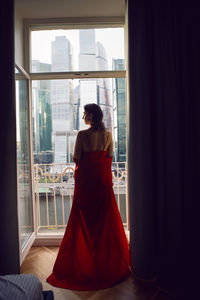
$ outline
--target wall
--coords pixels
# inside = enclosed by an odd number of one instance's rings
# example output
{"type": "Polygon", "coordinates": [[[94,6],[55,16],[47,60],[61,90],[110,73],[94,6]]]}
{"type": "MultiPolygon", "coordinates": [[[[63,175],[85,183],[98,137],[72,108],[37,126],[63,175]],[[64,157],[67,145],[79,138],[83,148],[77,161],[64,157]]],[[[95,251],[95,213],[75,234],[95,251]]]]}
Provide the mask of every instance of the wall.
{"type": "Polygon", "coordinates": [[[125,0],[100,0],[102,1],[96,0],[58,0],[28,0],[30,1],[24,0],[16,0],[16,10],[20,12],[23,18],[53,18],[76,17],[99,17],[103,16],[106,17],[111,16],[116,17],[120,17],[124,16],[125,8],[125,0]]]}
{"type": "Polygon", "coordinates": [[[15,63],[19,65],[19,66],[23,66],[23,20],[21,15],[19,11],[20,10],[15,9],[15,63]]]}

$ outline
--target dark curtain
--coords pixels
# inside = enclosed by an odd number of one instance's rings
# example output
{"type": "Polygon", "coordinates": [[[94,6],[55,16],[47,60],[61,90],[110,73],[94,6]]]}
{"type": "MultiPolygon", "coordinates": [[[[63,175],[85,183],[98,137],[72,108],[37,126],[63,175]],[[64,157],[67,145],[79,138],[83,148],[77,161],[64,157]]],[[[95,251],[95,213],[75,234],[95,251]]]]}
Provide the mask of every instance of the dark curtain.
{"type": "Polygon", "coordinates": [[[193,1],[159,0],[146,1],[142,0],[128,1],[129,79],[129,140],[128,159],[130,210],[131,258],[132,268],[136,275],[144,279],[156,278],[162,281],[184,284],[189,279],[195,280],[198,275],[199,250],[198,245],[200,212],[198,204],[200,200],[200,97],[199,74],[200,70],[199,25],[200,15],[197,3],[193,1]]]}
{"type": "Polygon", "coordinates": [[[0,51],[0,58],[1,62],[0,67],[1,78],[0,99],[1,106],[0,111],[0,180],[0,275],[15,273],[19,273],[19,253],[18,230],[17,207],[16,169],[16,128],[15,105],[15,93],[14,60],[14,0],[2,0],[0,7],[0,38],[1,42],[0,51]]]}

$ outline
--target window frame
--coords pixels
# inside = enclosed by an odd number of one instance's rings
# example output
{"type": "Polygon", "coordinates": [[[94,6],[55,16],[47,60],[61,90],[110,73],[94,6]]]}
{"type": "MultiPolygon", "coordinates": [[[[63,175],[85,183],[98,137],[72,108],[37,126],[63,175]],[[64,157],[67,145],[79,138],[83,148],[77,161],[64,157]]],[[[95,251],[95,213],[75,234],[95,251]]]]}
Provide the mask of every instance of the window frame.
{"type": "MultiPolygon", "coordinates": [[[[24,53],[24,66],[25,70],[29,73],[31,80],[52,80],[61,79],[96,78],[126,78],[126,70],[118,70],[114,71],[110,70],[106,71],[84,71],[56,72],[34,73],[31,72],[31,31],[34,30],[34,31],[56,29],[73,29],[106,28],[112,28],[121,27],[125,29],[125,17],[99,17],[97,18],[92,17],[88,18],[72,18],[50,19],[24,19],[24,43],[23,47],[24,53]]],[[[124,41],[125,44],[125,38],[124,41]]]]}
{"type": "MultiPolygon", "coordinates": [[[[37,30],[64,29],[71,29],[108,28],[113,28],[120,27],[124,28],[124,46],[126,47],[125,25],[125,17],[91,17],[87,18],[63,18],[41,19],[24,19],[23,24],[23,31],[24,39],[23,41],[24,67],[30,80],[30,94],[29,92],[30,107],[32,107],[32,80],[56,80],[63,79],[104,78],[126,78],[127,74],[126,65],[127,67],[126,58],[126,48],[124,53],[125,59],[125,70],[91,71],[58,72],[32,73],[31,70],[31,30],[37,30]]],[[[34,214],[34,222],[35,238],[34,245],[36,246],[47,245],[51,246],[56,245],[54,246],[60,245],[64,234],[39,234],[35,228],[36,224],[36,217],[34,214]]],[[[32,164],[31,168],[33,168],[33,152],[32,129],[32,111],[30,111],[30,121],[29,119],[31,146],[31,164],[32,164]]],[[[33,172],[32,174],[32,203],[35,199],[34,194],[34,183],[33,172]]],[[[128,236],[129,234],[129,212],[127,215],[127,224],[128,236]]],[[[128,201],[128,191],[126,191],[127,195],[126,198],[127,212],[128,212],[129,208],[128,201]]]]}
{"type": "MultiPolygon", "coordinates": [[[[19,240],[19,247],[20,261],[20,265],[22,264],[29,250],[33,244],[36,238],[36,210],[35,203],[34,199],[35,199],[34,185],[33,164],[34,166],[33,159],[33,153],[32,144],[33,146],[32,137],[32,87],[30,75],[22,67],[17,64],[15,64],[15,68],[20,72],[16,74],[15,75],[15,80],[25,79],[27,80],[28,100],[28,113],[29,135],[29,139],[28,144],[29,142],[30,164],[30,172],[29,170],[30,180],[31,201],[32,209],[32,223],[33,221],[32,227],[33,231],[32,232],[25,243],[23,247],[22,247],[20,239],[20,231],[18,236],[19,240]],[[20,75],[22,74],[23,76],[20,75]]],[[[20,220],[19,205],[18,206],[18,224],[20,224],[20,220]]],[[[18,188],[18,184],[17,187],[17,201],[19,201],[18,188]]]]}

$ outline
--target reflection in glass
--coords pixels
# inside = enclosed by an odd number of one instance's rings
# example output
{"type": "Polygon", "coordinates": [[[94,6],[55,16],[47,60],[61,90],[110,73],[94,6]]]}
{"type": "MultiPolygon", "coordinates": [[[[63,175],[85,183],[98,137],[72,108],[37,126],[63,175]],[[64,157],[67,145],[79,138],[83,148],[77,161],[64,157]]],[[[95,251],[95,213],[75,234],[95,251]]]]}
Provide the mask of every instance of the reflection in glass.
{"type": "Polygon", "coordinates": [[[32,72],[59,72],[82,71],[99,71],[114,70],[112,62],[113,59],[124,59],[124,28],[97,28],[99,29],[53,30],[46,30],[32,31],[31,35],[32,55],[31,62],[32,60],[32,72]]]}
{"type": "Polygon", "coordinates": [[[17,139],[17,173],[18,201],[19,223],[19,228],[20,242],[21,248],[23,248],[28,238],[33,231],[32,214],[32,205],[31,188],[30,181],[31,183],[30,172],[30,162],[29,139],[29,120],[28,97],[28,80],[24,77],[22,73],[16,71],[16,105],[17,139]]]}

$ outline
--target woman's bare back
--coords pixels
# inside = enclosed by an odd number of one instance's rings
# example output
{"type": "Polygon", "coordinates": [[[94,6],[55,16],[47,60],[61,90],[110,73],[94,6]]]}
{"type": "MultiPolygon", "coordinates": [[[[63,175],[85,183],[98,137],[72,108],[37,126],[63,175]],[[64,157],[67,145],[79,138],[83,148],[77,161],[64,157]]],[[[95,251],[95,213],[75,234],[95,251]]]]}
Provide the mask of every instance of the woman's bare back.
{"type": "Polygon", "coordinates": [[[76,141],[74,152],[74,157],[77,159],[81,159],[83,152],[98,151],[107,151],[109,157],[113,155],[113,142],[111,133],[108,131],[93,131],[90,127],[90,129],[79,131],[76,141]]]}

